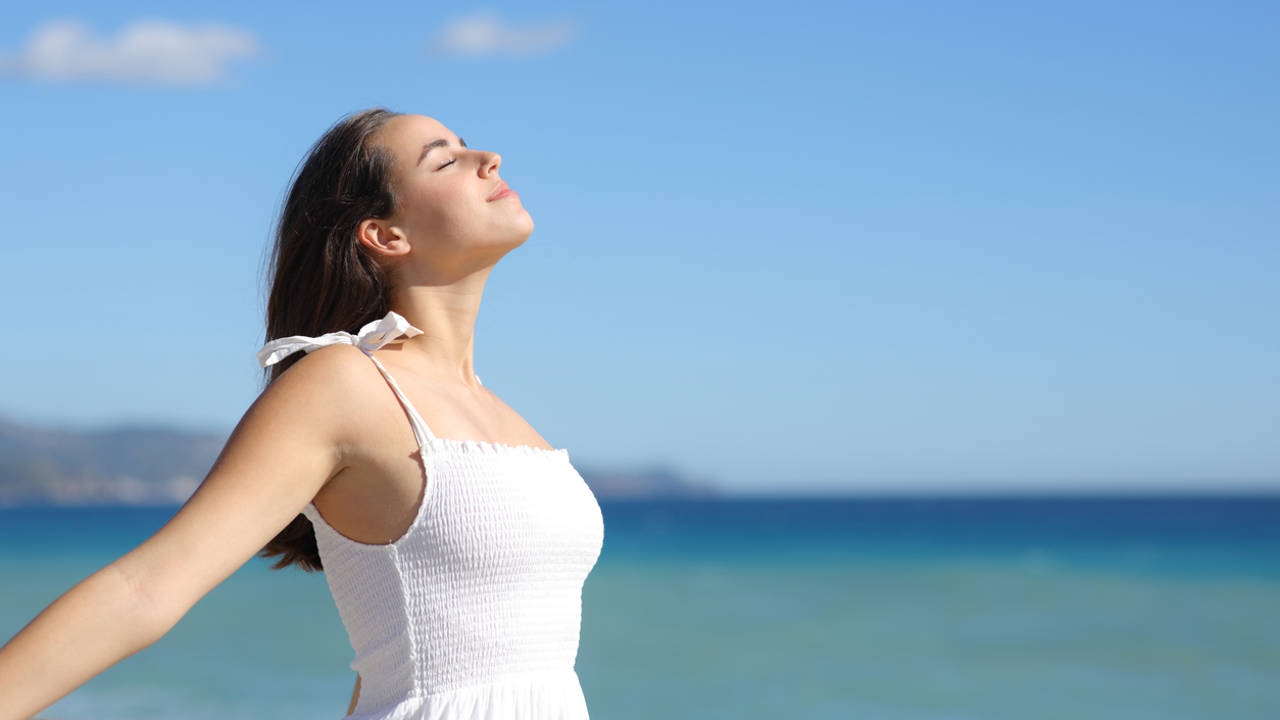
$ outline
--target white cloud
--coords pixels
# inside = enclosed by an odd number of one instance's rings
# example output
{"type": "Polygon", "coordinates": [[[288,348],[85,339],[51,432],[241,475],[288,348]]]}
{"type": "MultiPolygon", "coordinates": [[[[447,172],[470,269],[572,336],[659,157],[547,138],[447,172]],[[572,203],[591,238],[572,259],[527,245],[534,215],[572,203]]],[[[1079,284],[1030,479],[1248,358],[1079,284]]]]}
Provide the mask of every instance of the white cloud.
{"type": "Polygon", "coordinates": [[[432,43],[432,49],[439,53],[477,56],[502,54],[521,56],[551,53],[567,45],[577,33],[577,23],[569,21],[557,21],[523,26],[503,25],[494,12],[480,12],[453,21],[446,26],[432,43]]]}
{"type": "Polygon", "coordinates": [[[56,82],[82,80],[171,85],[203,85],[222,79],[227,62],[259,54],[262,48],[250,33],[227,25],[210,23],[189,26],[158,19],[139,20],[121,29],[114,38],[99,38],[83,23],[74,19],[59,19],[48,22],[31,33],[24,49],[17,53],[0,55],[0,73],[56,82]]]}

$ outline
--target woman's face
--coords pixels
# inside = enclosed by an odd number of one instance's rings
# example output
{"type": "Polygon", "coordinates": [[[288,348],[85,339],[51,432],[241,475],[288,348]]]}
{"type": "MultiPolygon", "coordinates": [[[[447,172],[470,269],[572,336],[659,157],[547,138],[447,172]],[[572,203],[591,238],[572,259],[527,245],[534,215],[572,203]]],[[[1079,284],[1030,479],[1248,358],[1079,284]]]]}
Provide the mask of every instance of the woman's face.
{"type": "Polygon", "coordinates": [[[384,231],[407,240],[417,256],[430,256],[435,264],[455,265],[477,262],[490,263],[524,242],[533,230],[533,220],[524,208],[518,195],[509,194],[494,200],[488,199],[504,185],[497,173],[502,160],[497,153],[465,148],[461,139],[442,124],[428,116],[407,114],[393,117],[369,139],[374,143],[388,148],[395,157],[391,176],[399,206],[391,217],[382,219],[384,231]]]}

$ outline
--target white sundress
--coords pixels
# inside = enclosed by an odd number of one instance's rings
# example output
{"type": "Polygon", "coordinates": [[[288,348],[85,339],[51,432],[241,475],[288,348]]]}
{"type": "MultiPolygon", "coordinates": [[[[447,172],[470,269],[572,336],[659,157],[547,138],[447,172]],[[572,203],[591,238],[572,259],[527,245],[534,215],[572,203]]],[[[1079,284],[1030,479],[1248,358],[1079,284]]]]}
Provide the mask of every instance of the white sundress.
{"type": "Polygon", "coordinates": [[[581,590],[603,547],[603,514],[593,493],[570,462],[567,450],[435,437],[373,351],[402,335],[412,336],[422,333],[399,314],[390,311],[383,319],[365,324],[356,335],[341,330],[316,337],[291,336],[269,341],[257,354],[264,368],[298,350],[307,352],[336,342],[356,345],[374,362],[403,406],[419,444],[424,471],[424,488],[416,517],[403,536],[388,544],[365,544],[348,538],[331,528],[312,503],[302,510],[313,525],[326,578],[355,655],[349,666],[361,675],[358,703],[346,720],[586,720],[589,714],[575,667],[581,624],[581,590]]]}

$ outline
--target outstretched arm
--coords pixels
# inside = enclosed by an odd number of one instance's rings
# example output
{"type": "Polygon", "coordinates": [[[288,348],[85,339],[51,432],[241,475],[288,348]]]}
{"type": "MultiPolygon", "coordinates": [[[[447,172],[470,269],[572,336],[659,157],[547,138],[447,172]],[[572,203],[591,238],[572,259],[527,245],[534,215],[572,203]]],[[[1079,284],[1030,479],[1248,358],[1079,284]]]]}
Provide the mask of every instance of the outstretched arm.
{"type": "Polygon", "coordinates": [[[320,350],[299,361],[266,389],[242,417],[202,485],[164,526],[138,547],[81,581],[53,602],[0,649],[0,720],[26,720],[121,660],[144,649],[168,632],[200,598],[249,560],[294,517],[342,467],[353,408],[363,356],[354,348],[320,350]]]}
{"type": "Polygon", "coordinates": [[[152,608],[146,606],[146,599],[120,567],[113,563],[84,579],[54,601],[0,650],[0,717],[24,719],[45,708],[107,667],[153,643],[160,635],[160,623],[152,608]]]}

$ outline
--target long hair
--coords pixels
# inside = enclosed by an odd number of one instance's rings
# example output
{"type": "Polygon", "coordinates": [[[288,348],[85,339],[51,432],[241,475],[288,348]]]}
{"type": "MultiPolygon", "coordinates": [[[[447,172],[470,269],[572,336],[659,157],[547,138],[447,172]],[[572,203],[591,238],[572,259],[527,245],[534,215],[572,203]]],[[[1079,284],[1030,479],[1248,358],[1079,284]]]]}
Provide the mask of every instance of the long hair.
{"type": "MultiPolygon", "coordinates": [[[[339,330],[354,332],[367,323],[385,316],[390,309],[390,279],[386,271],[356,238],[357,224],[369,217],[389,217],[398,205],[391,179],[392,153],[370,142],[368,138],[398,113],[380,107],[349,114],[336,121],[311,148],[297,170],[275,228],[267,274],[271,279],[267,295],[265,341],[291,335],[315,336],[339,330]]],[[[300,513],[259,552],[260,557],[279,557],[271,569],[281,569],[294,564],[309,572],[323,570],[312,523],[300,513]]],[[[264,370],[264,389],[304,355],[298,352],[264,370]]]]}

